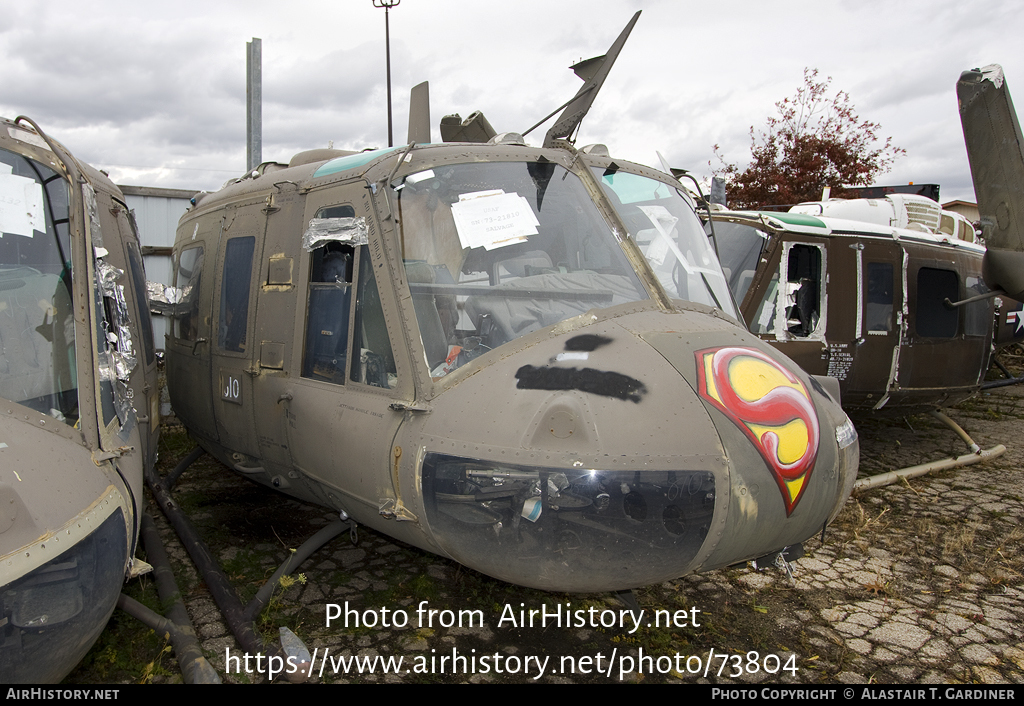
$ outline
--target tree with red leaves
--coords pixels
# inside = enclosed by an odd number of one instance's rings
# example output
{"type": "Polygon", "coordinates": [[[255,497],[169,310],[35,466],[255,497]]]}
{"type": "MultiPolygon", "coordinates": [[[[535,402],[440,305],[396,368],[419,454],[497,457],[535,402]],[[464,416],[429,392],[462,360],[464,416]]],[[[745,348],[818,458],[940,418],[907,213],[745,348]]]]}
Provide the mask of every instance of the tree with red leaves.
{"type": "Polygon", "coordinates": [[[750,128],[752,160],[742,172],[736,164],[726,163],[716,143],[713,150],[724,166],[714,174],[725,178],[730,207],[753,209],[820,199],[824,187],[830,187],[832,196],[843,197],[843,187],[871,185],[877,176],[888,171],[896,158],[907,153],[904,149],[893,146],[891,136],[878,148],[879,124],[858,118],[847,92],[839,91],[830,99],[826,95],[832,80],[817,81],[818,70],[804,69],[804,82],[794,96],[775,103],[779,115],[769,117],[766,122],[767,129],[755,136],[754,127],[750,128]]]}

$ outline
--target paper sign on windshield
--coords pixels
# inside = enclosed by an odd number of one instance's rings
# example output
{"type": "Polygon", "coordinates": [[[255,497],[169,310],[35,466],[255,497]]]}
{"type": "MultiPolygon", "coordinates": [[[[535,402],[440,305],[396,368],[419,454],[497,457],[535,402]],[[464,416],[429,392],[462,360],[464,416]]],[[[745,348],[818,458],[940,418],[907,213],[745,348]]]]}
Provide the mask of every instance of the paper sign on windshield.
{"type": "Polygon", "coordinates": [[[32,237],[34,229],[45,233],[45,220],[43,214],[43,194],[41,184],[32,179],[7,173],[9,174],[0,174],[0,237],[5,233],[14,234],[32,237]]]}
{"type": "Polygon", "coordinates": [[[507,194],[500,190],[462,194],[459,201],[451,206],[452,213],[462,246],[470,248],[483,247],[488,250],[526,241],[528,236],[537,234],[539,222],[527,200],[515,193],[507,194]]]}

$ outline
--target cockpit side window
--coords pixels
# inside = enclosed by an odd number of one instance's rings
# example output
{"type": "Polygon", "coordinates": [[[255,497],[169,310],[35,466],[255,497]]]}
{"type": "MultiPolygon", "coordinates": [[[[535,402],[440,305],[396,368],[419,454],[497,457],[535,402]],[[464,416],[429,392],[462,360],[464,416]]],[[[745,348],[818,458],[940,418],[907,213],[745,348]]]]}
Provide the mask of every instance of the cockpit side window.
{"type": "Polygon", "coordinates": [[[359,253],[357,295],[353,333],[351,376],[353,381],[387,389],[396,388],[398,380],[395,361],[368,246],[360,246],[359,253]]]}
{"type": "Polygon", "coordinates": [[[594,174],[665,290],[673,298],[705,304],[719,308],[731,316],[738,318],[722,267],[697,215],[694,201],[679,185],[673,186],[657,180],[610,167],[606,169],[593,168],[594,174]]]}
{"type": "Polygon", "coordinates": [[[204,249],[201,245],[182,250],[177,263],[174,286],[181,291],[181,299],[175,309],[174,326],[174,336],[185,341],[197,341],[199,337],[200,313],[200,289],[204,255],[204,249]]]}
{"type": "Polygon", "coordinates": [[[755,315],[749,324],[751,332],[757,334],[769,334],[774,331],[778,294],[779,273],[777,269],[772,275],[755,315]]]}
{"type": "MultiPolygon", "coordinates": [[[[145,271],[143,259],[136,239],[127,241],[129,273],[129,281],[134,293],[140,319],[139,329],[141,330],[143,348],[147,366],[153,365],[155,357],[155,348],[151,315],[150,311],[146,303],[147,299],[145,271]]],[[[134,213],[130,218],[134,230],[134,213]]]]}
{"type": "Polygon", "coordinates": [[[753,280],[758,266],[761,254],[765,247],[768,237],[765,232],[745,224],[717,220],[715,224],[715,231],[722,268],[730,288],[737,303],[742,303],[753,280]]]}

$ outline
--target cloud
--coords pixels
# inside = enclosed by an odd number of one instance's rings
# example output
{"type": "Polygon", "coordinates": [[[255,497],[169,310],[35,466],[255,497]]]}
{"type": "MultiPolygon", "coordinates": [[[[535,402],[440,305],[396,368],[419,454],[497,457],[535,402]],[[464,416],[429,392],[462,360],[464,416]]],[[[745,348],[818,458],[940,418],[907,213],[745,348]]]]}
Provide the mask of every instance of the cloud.
{"type": "MultiPolygon", "coordinates": [[[[560,0],[555,14],[550,2],[474,3],[434,0],[404,3],[390,12],[395,140],[405,140],[409,87],[425,79],[431,82],[433,130],[443,114],[482,109],[498,130],[524,130],[573,95],[581,83],[566,67],[577,60],[603,53],[638,6],[644,11],[580,133],[580,140],[606,143],[621,157],[654,164],[656,149],[665,152],[675,166],[705,170],[716,142],[730,161],[746,160],[750,126],[761,127],[777,100],[794,92],[807,66],[834,77],[833,88],[849,91],[861,117],[882,123],[882,133],[910,151],[905,166],[937,171],[926,179],[962,184],[970,180],[965,158],[947,156],[963,153],[953,86],[960,70],[1002,61],[1011,86],[1024,79],[1024,61],[1016,47],[1024,19],[1014,3],[945,0],[928,4],[883,2],[824,4],[792,0],[772,4],[727,0],[700,9],[667,0],[560,0]],[[921,127],[931,125],[932,140],[923,136],[921,127]]],[[[328,144],[354,148],[386,144],[386,106],[382,12],[367,2],[338,3],[308,0],[283,13],[279,4],[259,0],[170,5],[100,0],[84,5],[66,0],[8,5],[0,35],[0,58],[5,70],[0,115],[28,114],[87,161],[142,167],[130,173],[184,186],[201,181],[205,189],[244,167],[245,113],[245,42],[255,36],[263,39],[264,156],[287,160],[294,151],[328,144]]],[[[539,143],[546,126],[529,139],[539,143]]]]}

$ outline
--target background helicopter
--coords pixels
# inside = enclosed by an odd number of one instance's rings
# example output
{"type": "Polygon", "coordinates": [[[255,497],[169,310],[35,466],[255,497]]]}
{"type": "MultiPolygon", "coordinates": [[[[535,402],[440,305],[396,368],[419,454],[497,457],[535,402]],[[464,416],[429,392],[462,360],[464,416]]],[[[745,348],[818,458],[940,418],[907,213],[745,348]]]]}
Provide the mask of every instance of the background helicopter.
{"type": "MultiPolygon", "coordinates": [[[[725,280],[687,196],[664,174],[573,147],[566,139],[582,119],[633,25],[636,15],[603,59],[585,62],[585,84],[547,135],[543,148],[526,147],[520,135],[488,136],[488,144],[421,145],[356,153],[317,150],[296,155],[287,165],[268,163],[213,195],[203,195],[180,221],[174,256],[175,285],[180,298],[166,343],[168,384],[175,411],[202,447],[236,471],[258,482],[330,508],[385,533],[507,581],[549,590],[598,591],[631,588],[686,573],[796,550],[839,512],[856,476],[858,445],[852,425],[823,384],[747,333],[736,321],[725,280]],[[675,217],[697,257],[686,301],[670,300],[631,238],[637,219],[675,217]]],[[[458,132],[482,123],[447,121],[458,132]]],[[[414,117],[410,134],[424,134],[414,117]]]]}
{"type": "Polygon", "coordinates": [[[729,284],[751,331],[798,362],[807,372],[834,377],[841,383],[843,407],[849,411],[913,413],[959,402],[979,391],[989,363],[995,317],[990,297],[955,306],[946,306],[989,291],[980,275],[984,247],[955,237],[962,223],[925,196],[894,195],[881,199],[830,200],[793,206],[788,213],[712,211],[714,234],[729,284]]]}
{"type": "Polygon", "coordinates": [[[155,353],[145,296],[145,279],[136,228],[119,190],[101,173],[75,159],[27,118],[3,119],[0,134],[0,444],[0,682],[58,682],[86,653],[110,617],[126,577],[138,568],[133,558],[138,536],[143,470],[154,462],[159,424],[155,353]]]}
{"type": "MultiPolygon", "coordinates": [[[[806,371],[839,379],[844,408],[852,413],[917,413],[960,402],[981,390],[994,348],[1020,341],[1024,330],[1021,296],[1020,238],[1010,225],[1008,199],[1008,185],[1024,183],[1024,169],[1011,162],[1020,150],[1001,153],[1001,135],[1011,135],[1015,146],[1020,134],[998,66],[965,73],[958,85],[968,150],[979,200],[989,203],[984,221],[987,248],[975,244],[974,228],[961,214],[944,211],[930,198],[907,194],[865,199],[830,199],[793,206],[788,213],[711,210],[705,213],[732,292],[751,331],[798,362],[806,371]],[[973,103],[984,86],[990,93],[998,88],[1000,96],[973,103]]],[[[682,268],[659,236],[649,234],[640,245],[670,291],[682,268]]],[[[1012,384],[1015,379],[990,384],[1012,384]]]]}

